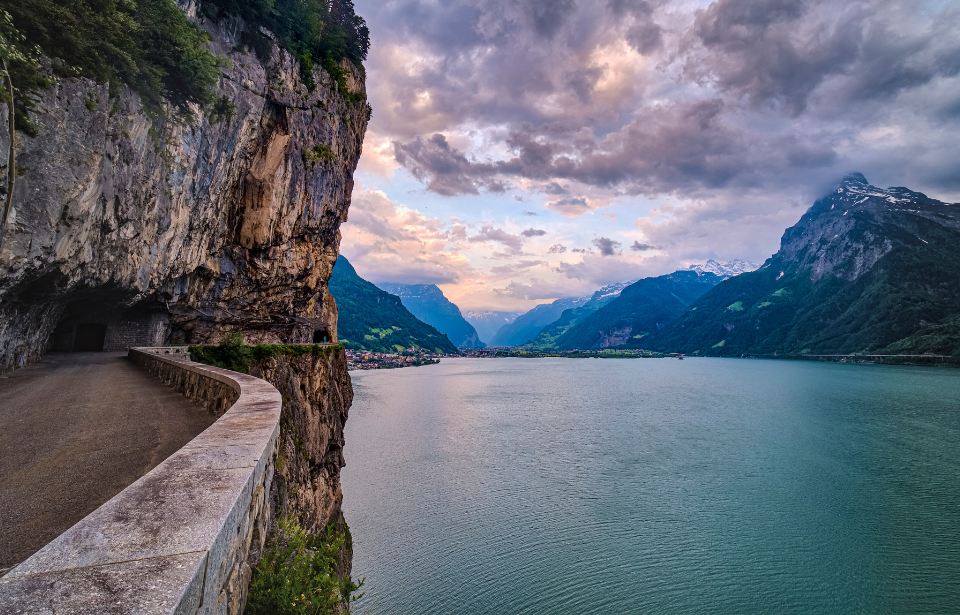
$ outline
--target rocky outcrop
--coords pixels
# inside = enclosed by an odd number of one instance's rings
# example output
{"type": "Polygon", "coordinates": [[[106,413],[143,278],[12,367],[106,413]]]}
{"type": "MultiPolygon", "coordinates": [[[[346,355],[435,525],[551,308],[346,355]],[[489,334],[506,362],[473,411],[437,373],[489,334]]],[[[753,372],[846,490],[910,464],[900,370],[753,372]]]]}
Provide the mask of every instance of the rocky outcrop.
{"type": "MultiPolygon", "coordinates": [[[[243,48],[244,23],[231,17],[214,22],[185,8],[211,36],[210,50],[229,59],[217,90],[221,100],[216,115],[196,108],[187,116],[158,121],[146,115],[137,95],[126,88],[111,98],[108,86],[81,79],[62,79],[39,96],[35,120],[41,131],[36,138],[16,135],[17,160],[24,174],[17,179],[0,259],[0,372],[36,360],[46,349],[71,350],[81,342],[118,349],[133,346],[217,342],[227,331],[241,329],[249,342],[311,343],[315,332],[324,330],[335,341],[336,305],[325,287],[338,252],[339,225],[346,219],[355,171],[370,110],[365,102],[353,102],[321,68],[315,71],[316,88],[311,92],[300,79],[298,61],[275,45],[264,60],[243,48]]],[[[355,93],[364,89],[358,71],[344,63],[352,72],[347,85],[355,93]]],[[[0,131],[0,151],[6,151],[10,136],[0,131]]]]}

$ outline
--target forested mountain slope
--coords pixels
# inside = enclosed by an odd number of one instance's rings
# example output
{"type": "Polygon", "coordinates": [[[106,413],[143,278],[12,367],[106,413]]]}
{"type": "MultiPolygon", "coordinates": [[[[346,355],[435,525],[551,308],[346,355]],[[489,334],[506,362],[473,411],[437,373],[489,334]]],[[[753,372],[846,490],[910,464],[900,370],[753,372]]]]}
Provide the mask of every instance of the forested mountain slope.
{"type": "Polygon", "coordinates": [[[713,273],[701,273],[691,270],[685,270],[662,276],[642,279],[625,288],[618,296],[598,309],[577,319],[579,308],[564,312],[559,320],[543,330],[533,342],[534,346],[540,341],[541,348],[566,350],[575,349],[602,348],[627,345],[635,347],[645,336],[657,331],[681,314],[688,305],[723,279],[713,273]],[[547,337],[552,331],[561,329],[563,322],[569,320],[577,321],[552,340],[547,337]]]}
{"type": "Polygon", "coordinates": [[[329,288],[336,301],[338,310],[338,338],[347,348],[384,352],[395,352],[412,346],[445,353],[456,353],[457,349],[444,334],[418,319],[404,307],[399,297],[386,292],[358,276],[351,264],[341,255],[337,260],[329,284],[329,288]]]}

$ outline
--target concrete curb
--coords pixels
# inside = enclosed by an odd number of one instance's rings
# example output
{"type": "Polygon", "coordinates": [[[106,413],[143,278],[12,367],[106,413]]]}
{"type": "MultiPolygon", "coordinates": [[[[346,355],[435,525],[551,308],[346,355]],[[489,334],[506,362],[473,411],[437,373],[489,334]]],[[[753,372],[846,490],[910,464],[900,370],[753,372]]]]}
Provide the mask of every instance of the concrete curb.
{"type": "Polygon", "coordinates": [[[216,413],[221,406],[226,413],[192,441],[0,579],[0,613],[53,613],[241,614],[253,565],[262,550],[270,519],[268,499],[277,451],[282,397],[271,384],[254,377],[190,362],[182,348],[133,348],[128,354],[136,363],[216,413]]]}

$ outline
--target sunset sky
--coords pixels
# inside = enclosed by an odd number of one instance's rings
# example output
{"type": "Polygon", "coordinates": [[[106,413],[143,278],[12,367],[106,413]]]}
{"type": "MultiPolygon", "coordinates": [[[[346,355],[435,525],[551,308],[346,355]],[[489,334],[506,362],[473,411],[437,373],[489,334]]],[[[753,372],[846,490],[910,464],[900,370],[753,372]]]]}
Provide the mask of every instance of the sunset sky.
{"type": "Polygon", "coordinates": [[[586,294],[605,284],[666,273],[706,259],[763,261],[777,249],[782,231],[847,171],[860,171],[876,186],[902,185],[946,201],[960,201],[960,4],[946,0],[929,2],[757,0],[682,2],[662,0],[457,0],[441,2],[354,0],[370,28],[372,47],[367,66],[368,97],[373,110],[341,250],[363,277],[375,282],[435,283],[463,309],[524,310],[555,298],[586,294]]]}

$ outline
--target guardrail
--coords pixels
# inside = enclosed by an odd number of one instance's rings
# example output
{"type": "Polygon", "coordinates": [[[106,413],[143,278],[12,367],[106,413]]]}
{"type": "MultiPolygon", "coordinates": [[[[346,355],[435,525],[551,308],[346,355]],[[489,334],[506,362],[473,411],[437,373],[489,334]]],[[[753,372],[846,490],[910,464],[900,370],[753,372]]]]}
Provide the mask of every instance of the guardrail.
{"type": "Polygon", "coordinates": [[[134,348],[128,352],[132,360],[212,411],[225,413],[200,435],[0,579],[0,609],[1,613],[60,614],[68,613],[241,614],[253,566],[262,551],[270,521],[269,493],[277,451],[282,398],[274,386],[257,378],[188,361],[185,348],[134,348]]]}

